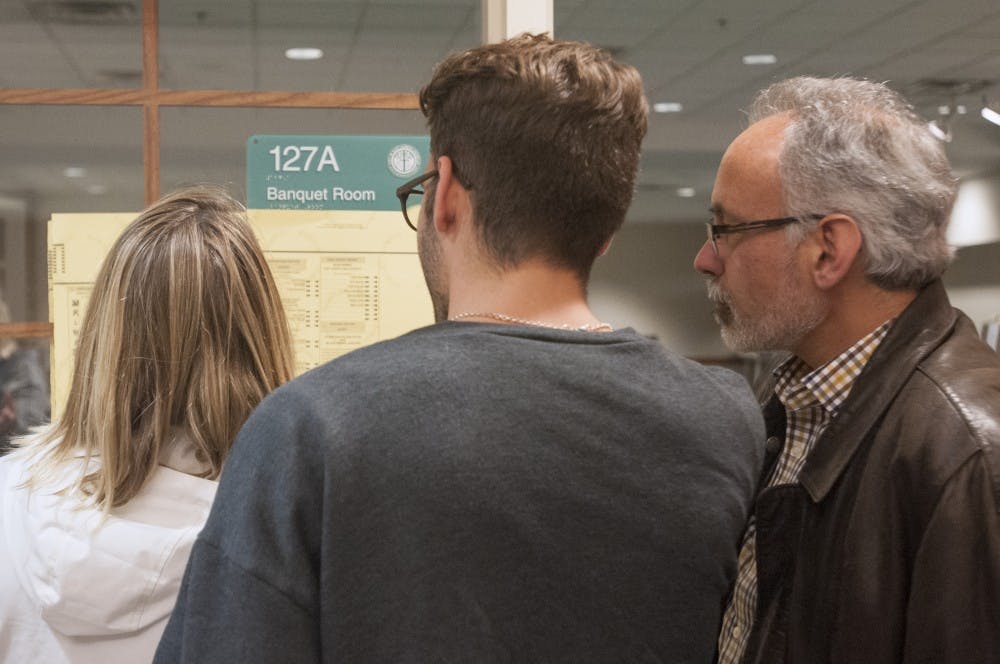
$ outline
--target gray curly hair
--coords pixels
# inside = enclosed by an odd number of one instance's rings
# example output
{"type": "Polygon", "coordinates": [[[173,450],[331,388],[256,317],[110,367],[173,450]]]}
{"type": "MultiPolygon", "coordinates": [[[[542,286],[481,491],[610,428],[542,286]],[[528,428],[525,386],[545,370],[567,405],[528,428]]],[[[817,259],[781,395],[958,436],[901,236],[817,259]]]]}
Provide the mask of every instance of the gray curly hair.
{"type": "Polygon", "coordinates": [[[751,123],[784,112],[791,115],[779,164],[788,213],[807,222],[788,227],[791,240],[800,240],[812,227],[808,215],[840,212],[855,219],[863,236],[862,249],[866,276],[884,289],[918,289],[941,275],[950,263],[955,252],[946,242],[947,223],[958,187],[941,144],[929,132],[925,123],[902,96],[880,83],[846,77],[834,78],[795,77],[774,84],[757,94],[749,113],[751,123]]]}

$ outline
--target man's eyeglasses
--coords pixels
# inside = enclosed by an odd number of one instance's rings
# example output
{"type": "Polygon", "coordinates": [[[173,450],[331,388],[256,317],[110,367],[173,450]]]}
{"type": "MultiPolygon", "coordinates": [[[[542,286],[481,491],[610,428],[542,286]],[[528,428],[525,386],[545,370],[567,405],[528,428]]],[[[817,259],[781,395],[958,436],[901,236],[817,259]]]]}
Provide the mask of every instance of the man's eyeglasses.
{"type": "Polygon", "coordinates": [[[811,214],[804,217],[787,217],[774,219],[754,221],[736,224],[726,225],[715,224],[706,221],[707,237],[715,255],[718,256],[717,239],[723,235],[762,229],[778,228],[790,224],[799,222],[804,219],[817,220],[822,219],[825,215],[811,214]]]}
{"type": "Polygon", "coordinates": [[[423,173],[399,186],[396,190],[396,196],[399,198],[404,218],[407,224],[412,230],[417,231],[417,226],[409,219],[408,212],[408,198],[412,195],[417,195],[422,196],[425,192],[423,185],[428,180],[438,175],[437,169],[423,173]]]}

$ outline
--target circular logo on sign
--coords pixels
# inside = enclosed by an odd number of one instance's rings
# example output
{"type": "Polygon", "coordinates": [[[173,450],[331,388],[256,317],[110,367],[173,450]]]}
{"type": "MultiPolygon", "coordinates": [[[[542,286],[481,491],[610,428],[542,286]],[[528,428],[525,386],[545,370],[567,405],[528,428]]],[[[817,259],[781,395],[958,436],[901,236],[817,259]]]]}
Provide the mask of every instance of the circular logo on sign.
{"type": "Polygon", "coordinates": [[[388,154],[388,168],[395,175],[399,177],[408,177],[416,174],[421,166],[421,158],[417,149],[409,144],[401,144],[392,148],[388,154]]]}

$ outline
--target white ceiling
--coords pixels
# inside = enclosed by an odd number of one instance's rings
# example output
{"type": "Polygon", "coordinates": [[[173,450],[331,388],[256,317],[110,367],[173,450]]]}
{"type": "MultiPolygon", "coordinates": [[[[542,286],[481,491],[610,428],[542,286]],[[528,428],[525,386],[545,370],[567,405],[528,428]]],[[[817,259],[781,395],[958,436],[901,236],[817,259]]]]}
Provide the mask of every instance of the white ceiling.
{"type": "MultiPolygon", "coordinates": [[[[940,81],[979,91],[959,96],[969,113],[955,118],[949,152],[958,175],[1000,174],[1000,129],[978,116],[984,92],[1000,104],[1000,4],[995,0],[679,0],[671,1],[555,0],[555,35],[602,45],[642,71],[650,101],[682,102],[683,113],[653,116],[644,151],[643,171],[630,222],[690,222],[703,220],[720,152],[742,126],[742,111],[756,90],[775,80],[797,74],[858,75],[886,81],[908,95],[928,120],[950,99],[940,81]],[[743,66],[743,54],[774,53],[776,65],[743,66]],[[678,198],[678,187],[694,187],[694,198],[678,198]]],[[[476,44],[480,29],[479,0],[373,0],[350,2],[327,0],[160,0],[161,87],[415,92],[447,51],[476,44]],[[326,57],[316,62],[291,62],[282,55],[287,47],[308,45],[323,48],[326,57]]],[[[137,108],[0,106],[0,194],[24,198],[41,219],[53,210],[135,210],[142,204],[141,114],[137,108]],[[67,179],[61,172],[73,164],[88,169],[85,178],[67,179]]],[[[0,87],[126,87],[138,85],[141,68],[141,0],[0,0],[0,87]]],[[[253,133],[420,133],[423,125],[418,112],[163,108],[163,189],[184,181],[209,179],[242,185],[244,142],[253,133]]]]}

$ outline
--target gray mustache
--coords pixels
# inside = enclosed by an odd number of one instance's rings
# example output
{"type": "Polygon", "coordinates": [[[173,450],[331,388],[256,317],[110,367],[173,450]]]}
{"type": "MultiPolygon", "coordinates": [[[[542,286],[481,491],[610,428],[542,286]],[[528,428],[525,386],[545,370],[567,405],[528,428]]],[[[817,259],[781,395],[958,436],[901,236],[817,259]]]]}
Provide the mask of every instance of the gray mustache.
{"type": "Polygon", "coordinates": [[[709,300],[718,303],[728,303],[728,296],[714,279],[706,279],[706,288],[709,300]]]}

